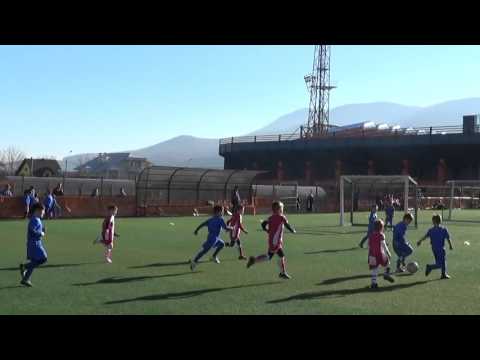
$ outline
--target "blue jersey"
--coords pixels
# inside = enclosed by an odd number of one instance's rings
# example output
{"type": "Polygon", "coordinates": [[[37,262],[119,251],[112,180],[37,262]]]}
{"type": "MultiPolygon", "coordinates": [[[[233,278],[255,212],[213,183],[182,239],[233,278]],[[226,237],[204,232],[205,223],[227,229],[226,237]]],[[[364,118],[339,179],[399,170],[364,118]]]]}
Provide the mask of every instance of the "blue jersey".
{"type": "Polygon", "coordinates": [[[388,218],[392,218],[394,214],[395,210],[393,206],[390,205],[386,207],[385,211],[386,215],[388,218]]]}
{"type": "Polygon", "coordinates": [[[25,195],[24,198],[24,204],[29,207],[32,205],[34,204],[32,203],[31,205],[31,196],[29,195],[25,195]]]}
{"type": "Polygon", "coordinates": [[[432,248],[437,250],[444,249],[446,239],[450,239],[450,236],[447,229],[445,227],[439,226],[433,226],[433,227],[429,229],[426,235],[428,237],[432,240],[431,241],[432,248]]]}
{"type": "Polygon", "coordinates": [[[44,205],[47,210],[51,209],[52,208],[54,204],[54,200],[53,195],[49,194],[44,199],[44,205]]]}
{"type": "Polygon", "coordinates": [[[223,218],[215,216],[207,220],[208,233],[209,231],[208,237],[211,238],[218,238],[220,234],[222,228],[226,230],[227,228],[226,223],[225,223],[223,218]]]}
{"type": "Polygon", "coordinates": [[[32,217],[29,222],[28,226],[27,235],[27,258],[31,260],[39,260],[47,258],[47,254],[43,246],[42,239],[42,233],[44,230],[42,222],[40,218],[36,217],[32,217]]]}
{"type": "Polygon", "coordinates": [[[393,242],[395,243],[402,244],[406,244],[407,242],[405,236],[407,228],[408,225],[403,221],[401,221],[396,225],[394,226],[393,235],[393,242]]]}
{"type": "Polygon", "coordinates": [[[369,218],[368,233],[372,233],[374,230],[374,224],[377,219],[377,213],[375,212],[371,212],[369,218]]]}

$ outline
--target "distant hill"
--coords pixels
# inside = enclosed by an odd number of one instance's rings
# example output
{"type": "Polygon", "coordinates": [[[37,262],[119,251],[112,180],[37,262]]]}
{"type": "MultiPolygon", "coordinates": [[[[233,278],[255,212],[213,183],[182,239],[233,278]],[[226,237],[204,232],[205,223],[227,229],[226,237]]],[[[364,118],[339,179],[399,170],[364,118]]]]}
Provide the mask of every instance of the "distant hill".
{"type": "MultiPolygon", "coordinates": [[[[337,107],[331,110],[330,123],[336,125],[345,125],[367,121],[373,121],[377,123],[387,123],[393,125],[399,125],[403,127],[416,127],[462,125],[462,115],[480,113],[480,98],[470,98],[450,101],[426,107],[407,106],[388,102],[381,102],[362,104],[351,104],[337,107]]],[[[156,165],[187,167],[223,168],[223,158],[218,155],[218,139],[207,139],[184,135],[141,149],[131,151],[133,156],[145,157],[156,165]]],[[[278,134],[290,134],[307,122],[308,109],[304,108],[285,115],[247,135],[278,134]]],[[[91,159],[98,154],[81,154],[68,157],[69,164],[78,165],[78,161],[82,159],[91,159]]],[[[241,134],[232,134],[233,137],[241,134]]],[[[61,165],[65,165],[62,160],[61,165]]]]}
{"type": "Polygon", "coordinates": [[[136,151],[132,151],[132,156],[145,157],[156,165],[188,167],[200,167],[223,168],[223,158],[218,155],[218,151],[219,139],[206,139],[183,135],[171,139],[136,151]]]}
{"type": "MultiPolygon", "coordinates": [[[[403,127],[418,127],[439,126],[462,125],[462,115],[480,113],[480,98],[468,98],[466,99],[454,100],[426,107],[407,106],[388,102],[381,102],[362,104],[352,104],[340,106],[332,109],[330,116],[330,123],[339,126],[368,121],[373,121],[377,123],[387,123],[393,125],[399,125],[403,127]]],[[[293,132],[306,122],[308,117],[308,109],[304,108],[285,115],[266,126],[247,135],[277,134],[280,133],[288,134],[293,132]]]]}

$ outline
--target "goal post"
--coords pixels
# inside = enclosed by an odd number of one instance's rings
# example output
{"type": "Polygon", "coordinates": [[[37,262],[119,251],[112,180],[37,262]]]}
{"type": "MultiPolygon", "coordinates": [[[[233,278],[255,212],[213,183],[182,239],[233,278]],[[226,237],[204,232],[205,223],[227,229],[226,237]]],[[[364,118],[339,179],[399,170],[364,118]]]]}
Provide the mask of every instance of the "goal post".
{"type": "MultiPolygon", "coordinates": [[[[369,211],[372,205],[378,203],[383,204],[383,198],[395,194],[396,198],[402,199],[401,204],[401,208],[397,208],[397,211],[409,212],[413,212],[415,228],[418,226],[418,184],[414,179],[407,175],[344,175],[340,177],[339,192],[340,225],[366,225],[366,223],[356,220],[354,213],[364,211],[369,211]],[[347,222],[348,211],[350,215],[347,222]]],[[[381,208],[379,211],[385,210],[381,208]]]]}
{"type": "Polygon", "coordinates": [[[475,222],[480,222],[480,197],[480,180],[450,180],[446,182],[448,190],[448,198],[447,202],[444,206],[448,205],[448,218],[445,220],[452,221],[475,222]],[[475,210],[477,211],[470,211],[475,210]]]}

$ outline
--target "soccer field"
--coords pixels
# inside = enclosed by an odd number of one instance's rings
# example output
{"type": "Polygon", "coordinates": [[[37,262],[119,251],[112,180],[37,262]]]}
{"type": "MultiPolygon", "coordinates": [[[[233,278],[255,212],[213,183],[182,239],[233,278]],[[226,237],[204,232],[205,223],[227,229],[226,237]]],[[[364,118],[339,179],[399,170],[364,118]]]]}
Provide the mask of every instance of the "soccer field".
{"type": "MultiPolygon", "coordinates": [[[[239,260],[236,248],[225,248],[220,254],[221,264],[210,263],[208,254],[193,274],[186,262],[195,254],[206,237],[206,228],[202,229],[197,237],[192,232],[204,218],[117,218],[116,231],[122,236],[116,241],[112,264],[103,263],[103,247],[91,244],[101,230],[101,219],[46,221],[47,236],[45,242],[49,257],[48,263],[35,271],[32,278],[33,288],[21,288],[18,265],[25,258],[25,245],[26,221],[0,221],[0,314],[357,314],[480,314],[480,261],[479,224],[467,223],[446,223],[453,239],[454,251],[447,250],[448,270],[453,279],[440,281],[440,271],[435,269],[427,279],[424,274],[424,265],[434,261],[428,241],[414,251],[411,259],[420,262],[420,271],[413,275],[400,275],[395,277],[396,282],[391,284],[379,278],[380,289],[376,291],[368,289],[370,281],[367,259],[367,250],[358,248],[358,244],[366,229],[362,227],[338,227],[339,214],[306,215],[287,215],[290,223],[297,228],[298,234],[285,233],[285,249],[290,280],[279,280],[276,260],[246,269],[246,262],[239,260]],[[463,241],[469,241],[471,245],[465,246],[463,241]]],[[[260,221],[268,216],[244,216],[248,235],[242,235],[247,255],[258,255],[266,251],[266,234],[260,230],[260,221]]],[[[419,229],[410,228],[406,237],[414,244],[424,234],[430,225],[432,212],[422,211],[419,217],[419,229]]],[[[480,218],[480,211],[469,210],[467,216],[480,218]]],[[[386,232],[387,241],[391,243],[391,231],[386,232]]]]}

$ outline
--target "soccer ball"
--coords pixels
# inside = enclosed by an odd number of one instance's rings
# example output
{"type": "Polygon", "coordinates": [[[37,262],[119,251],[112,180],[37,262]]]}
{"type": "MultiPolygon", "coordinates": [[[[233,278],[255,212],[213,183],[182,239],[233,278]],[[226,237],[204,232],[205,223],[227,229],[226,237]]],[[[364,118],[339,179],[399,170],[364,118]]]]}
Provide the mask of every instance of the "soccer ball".
{"type": "Polygon", "coordinates": [[[412,274],[416,273],[418,271],[419,267],[418,263],[416,262],[411,262],[407,264],[407,271],[412,274]]]}

